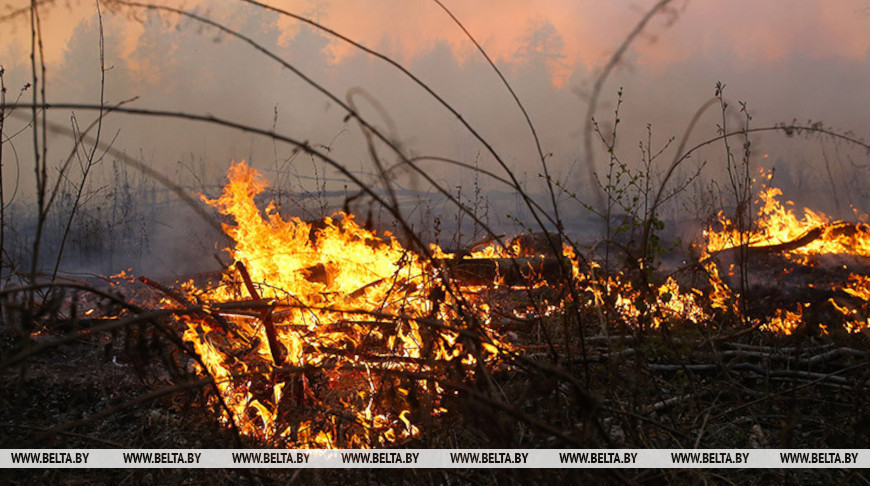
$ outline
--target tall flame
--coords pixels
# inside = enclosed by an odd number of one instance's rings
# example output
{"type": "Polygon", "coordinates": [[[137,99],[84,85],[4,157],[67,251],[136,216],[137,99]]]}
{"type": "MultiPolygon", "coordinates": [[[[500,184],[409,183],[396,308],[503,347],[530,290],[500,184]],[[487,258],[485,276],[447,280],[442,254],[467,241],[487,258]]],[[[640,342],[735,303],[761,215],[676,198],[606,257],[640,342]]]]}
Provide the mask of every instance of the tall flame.
{"type": "Polygon", "coordinates": [[[387,233],[382,236],[359,226],[351,215],[340,213],[315,223],[283,218],[272,203],[262,213],[254,200],[267,186],[255,170],[240,162],[229,169],[229,181],[218,200],[203,199],[235,222],[223,227],[235,243],[229,254],[249,272],[246,277],[237,270],[226,270],[220,286],[200,288],[189,282],[184,288],[202,302],[237,303],[238,312],[224,310],[219,319],[187,318],[188,328],[183,338],[192,344],[218,385],[222,402],[242,433],[299,447],[370,447],[414,437],[420,430],[411,420],[421,419],[421,409],[435,415],[443,412],[439,371],[452,359],[470,374],[479,360],[492,361],[504,346],[485,325],[470,326],[459,303],[468,304],[445,289],[436,269],[427,261],[405,249],[387,233]],[[279,350],[271,349],[267,328],[273,324],[279,350]],[[476,336],[472,344],[459,338],[462,332],[476,336]],[[241,284],[247,276],[255,289],[241,284]],[[284,363],[275,363],[274,356],[284,356],[284,363]],[[341,413],[328,411],[339,406],[341,413]]]}

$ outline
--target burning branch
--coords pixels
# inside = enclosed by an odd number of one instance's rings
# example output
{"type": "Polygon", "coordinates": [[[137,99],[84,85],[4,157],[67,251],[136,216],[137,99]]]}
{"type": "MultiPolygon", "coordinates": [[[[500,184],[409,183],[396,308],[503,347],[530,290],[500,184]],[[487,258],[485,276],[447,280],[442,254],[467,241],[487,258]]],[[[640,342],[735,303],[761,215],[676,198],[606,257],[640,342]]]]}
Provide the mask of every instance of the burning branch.
{"type": "Polygon", "coordinates": [[[171,299],[180,304],[186,306],[190,306],[191,302],[175,291],[145,276],[140,276],[139,281],[161,292],[171,299]]]}
{"type": "MultiPolygon", "coordinates": [[[[273,309],[270,307],[262,310],[260,314],[260,319],[264,326],[273,362],[277,366],[282,366],[284,363],[284,358],[278,341],[277,334],[272,319],[272,313],[273,309]]],[[[261,298],[243,262],[237,260],[236,267],[242,277],[246,287],[254,300],[258,302],[265,302],[261,298]]]]}
{"type": "Polygon", "coordinates": [[[445,259],[435,260],[435,264],[440,264],[446,267],[448,274],[462,286],[491,285],[497,283],[509,286],[531,286],[540,282],[556,283],[563,278],[563,269],[560,260],[555,257],[517,257],[515,258],[479,258],[445,259]]]}
{"type": "MultiPolygon", "coordinates": [[[[783,243],[764,245],[754,245],[750,243],[746,249],[749,255],[760,255],[784,253],[792,252],[803,248],[818,240],[836,242],[844,247],[858,239],[865,239],[870,237],[870,228],[867,224],[842,221],[838,221],[820,225],[806,231],[799,236],[783,243]]],[[[700,262],[702,264],[712,258],[725,252],[739,250],[739,245],[723,249],[700,262]]]]}
{"type": "Polygon", "coordinates": [[[145,276],[140,276],[139,281],[161,292],[172,300],[185,307],[197,306],[202,310],[195,310],[190,314],[193,318],[208,320],[216,324],[220,328],[232,333],[236,337],[245,340],[224,317],[219,314],[208,311],[206,306],[202,306],[202,302],[193,303],[178,292],[159,283],[145,276]]]}

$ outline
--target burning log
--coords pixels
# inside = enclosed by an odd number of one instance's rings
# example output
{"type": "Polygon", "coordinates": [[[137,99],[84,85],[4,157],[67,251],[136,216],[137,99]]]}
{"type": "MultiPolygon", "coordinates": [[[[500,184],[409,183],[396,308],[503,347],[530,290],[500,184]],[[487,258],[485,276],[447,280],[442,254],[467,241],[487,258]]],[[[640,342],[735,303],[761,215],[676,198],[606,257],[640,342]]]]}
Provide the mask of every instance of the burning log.
{"type": "Polygon", "coordinates": [[[145,276],[140,276],[139,281],[161,292],[171,299],[180,304],[187,306],[191,305],[191,302],[175,291],[166,287],[159,283],[145,276]]]}
{"type": "Polygon", "coordinates": [[[726,253],[736,252],[744,248],[749,256],[787,253],[801,249],[818,240],[822,243],[834,241],[843,246],[861,246],[860,241],[870,239],[870,227],[866,224],[841,221],[817,226],[805,232],[796,238],[779,244],[762,245],[734,246],[723,249],[701,262],[722,256],[726,253]]]}
{"type": "Polygon", "coordinates": [[[533,286],[538,283],[545,282],[552,284],[559,283],[564,277],[564,268],[557,257],[519,257],[517,258],[477,258],[455,259],[441,259],[435,260],[435,264],[445,269],[448,276],[463,286],[482,286],[497,283],[509,286],[533,286]]]}
{"type": "MultiPolygon", "coordinates": [[[[433,260],[434,265],[445,269],[448,276],[461,286],[487,286],[495,284],[501,284],[509,286],[533,286],[541,282],[556,284],[564,278],[562,265],[557,257],[549,256],[528,256],[529,257],[506,258],[446,258],[433,260]]],[[[307,281],[315,283],[324,283],[329,281],[329,275],[321,264],[302,270],[307,281]]],[[[369,283],[354,292],[347,294],[351,300],[364,294],[367,288],[383,284],[384,278],[369,283]]]]}
{"type": "MultiPolygon", "coordinates": [[[[161,292],[174,301],[184,306],[189,306],[193,304],[180,293],[161,284],[145,276],[140,276],[139,281],[161,292]]],[[[200,319],[210,320],[218,325],[222,329],[232,332],[236,337],[240,337],[234,328],[229,323],[229,322],[220,315],[204,311],[191,313],[191,316],[200,319]]]]}
{"type": "MultiPolygon", "coordinates": [[[[266,333],[271,355],[276,366],[283,366],[284,359],[273,323],[271,318],[272,308],[266,308],[261,311],[260,318],[263,323],[266,333]]],[[[236,261],[236,267],[242,277],[246,287],[253,298],[257,301],[262,301],[245,266],[241,261],[236,261]]]]}

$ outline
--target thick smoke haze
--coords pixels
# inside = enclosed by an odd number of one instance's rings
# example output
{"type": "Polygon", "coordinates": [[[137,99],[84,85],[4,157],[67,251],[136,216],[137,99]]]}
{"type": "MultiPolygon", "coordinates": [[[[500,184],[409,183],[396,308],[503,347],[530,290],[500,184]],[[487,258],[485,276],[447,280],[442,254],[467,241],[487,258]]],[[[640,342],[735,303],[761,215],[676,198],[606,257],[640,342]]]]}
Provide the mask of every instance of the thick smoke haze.
{"type": "MultiPolygon", "coordinates": [[[[595,118],[605,140],[610,140],[619,89],[622,93],[615,152],[632,167],[639,167],[649,132],[654,153],[676,138],[656,162],[665,171],[691,118],[714,94],[716,82],[722,82],[731,105],[725,120],[730,130],[746,122],[738,101],[746,102],[751,128],[810,119],[866,139],[870,118],[870,4],[865,0],[826,2],[820,1],[719,2],[675,1],[646,25],[602,85],[595,118]]],[[[208,115],[285,135],[323,150],[368,184],[382,188],[364,133],[338,104],[245,41],[190,18],[105,1],[101,4],[106,67],[104,99],[107,106],[131,99],[125,106],[208,115]]],[[[492,58],[526,107],[539,137],[569,232],[586,231],[590,214],[570,194],[589,204],[596,200],[588,176],[589,155],[584,148],[586,117],[596,78],[654,2],[501,1],[445,2],[492,58]]],[[[525,189],[545,204],[546,182],[532,134],[506,88],[472,43],[434,1],[276,1],[278,7],[316,21],[399,62],[459,112],[509,166],[525,189]]],[[[295,20],[240,1],[166,3],[217,22],[257,43],[357,110],[409,156],[454,159],[504,177],[505,172],[486,148],[427,92],[389,64],[295,20]]],[[[287,213],[313,219],[336,209],[357,190],[347,177],[291,146],[256,135],[201,122],[115,113],[105,117],[100,138],[189,190],[215,196],[231,161],[247,160],[273,184],[268,193],[287,213]]],[[[80,246],[94,238],[102,239],[90,253],[99,255],[100,272],[157,262],[165,275],[214,268],[212,256],[224,243],[159,184],[107,154],[89,175],[76,225],[80,246]]],[[[752,135],[751,167],[773,169],[788,198],[843,217],[870,209],[870,164],[864,151],[824,138],[787,137],[773,131],[752,135]]],[[[40,9],[47,76],[47,102],[99,104],[101,91],[99,19],[93,2],[45,3],[40,9]]],[[[515,192],[486,176],[439,161],[420,161],[426,174],[476,210],[497,232],[518,232],[515,220],[528,218],[515,192]]],[[[402,166],[390,175],[414,224],[428,237],[459,246],[480,235],[419,175],[402,166]]],[[[32,132],[26,128],[28,111],[19,109],[4,127],[3,174],[5,202],[21,218],[12,234],[25,249],[30,229],[24,218],[34,199],[32,132]]],[[[720,142],[697,152],[679,170],[676,185],[701,169],[700,176],[666,209],[669,219],[699,222],[730,202],[724,197],[725,149],[720,142]]],[[[31,102],[30,28],[27,2],[6,2],[0,45],[7,101],[31,102]]],[[[716,136],[724,118],[715,105],[703,114],[689,139],[688,148],[716,136]]],[[[86,126],[96,119],[95,111],[51,109],[48,119],[62,126],[86,126]]],[[[60,166],[73,148],[69,137],[53,132],[48,139],[49,166],[60,166]]],[[[377,226],[391,230],[391,218],[357,198],[353,208],[363,220],[371,212],[377,226]]],[[[593,134],[594,170],[603,175],[608,161],[604,143],[593,134]]],[[[83,251],[69,254],[66,268],[96,269],[83,251]]],[[[71,193],[83,176],[77,161],[60,185],[71,193]]],[[[383,143],[373,146],[386,167],[399,161],[383,143]]],[[[58,203],[55,229],[62,228],[68,208],[58,203]]],[[[743,155],[742,139],[733,141],[738,158],[743,155]]],[[[46,268],[54,261],[49,247],[44,256],[46,268]]]]}

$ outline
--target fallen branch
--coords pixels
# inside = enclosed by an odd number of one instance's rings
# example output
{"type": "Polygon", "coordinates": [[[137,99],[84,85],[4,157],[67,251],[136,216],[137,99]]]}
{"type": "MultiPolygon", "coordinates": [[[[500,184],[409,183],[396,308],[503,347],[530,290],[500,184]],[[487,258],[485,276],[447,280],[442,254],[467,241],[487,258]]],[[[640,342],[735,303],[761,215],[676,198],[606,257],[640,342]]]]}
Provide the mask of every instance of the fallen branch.
{"type": "MultiPolygon", "coordinates": [[[[827,382],[847,386],[853,386],[857,384],[864,387],[870,387],[870,380],[860,383],[832,373],[821,373],[808,371],[787,369],[779,370],[767,369],[751,363],[742,362],[734,364],[656,364],[652,363],[646,365],[648,370],[662,372],[676,372],[680,371],[697,372],[709,372],[721,370],[736,371],[746,371],[769,378],[787,378],[812,380],[816,382],[827,382]]],[[[843,369],[833,373],[838,373],[847,370],[843,369]]]]}
{"type": "MultiPolygon", "coordinates": [[[[867,224],[842,221],[837,221],[810,229],[791,241],[769,245],[749,245],[745,247],[748,256],[755,256],[790,252],[804,247],[821,238],[830,239],[843,237],[851,238],[861,234],[866,238],[870,235],[870,228],[867,224]]],[[[733,246],[721,250],[700,261],[695,265],[703,266],[707,261],[732,252],[739,251],[743,246],[733,246]]]]}
{"type": "Polygon", "coordinates": [[[193,318],[211,321],[216,324],[222,329],[245,341],[248,341],[236,331],[222,315],[214,313],[208,312],[201,307],[201,302],[194,303],[190,301],[181,294],[176,291],[165,286],[145,276],[140,276],[139,281],[161,292],[177,303],[186,307],[194,305],[198,305],[203,309],[191,313],[190,316],[193,318]]]}
{"type": "Polygon", "coordinates": [[[600,354],[579,357],[568,360],[572,363],[581,363],[585,362],[590,363],[603,363],[614,359],[625,358],[638,354],[638,350],[633,348],[629,348],[623,350],[600,354]]]}
{"type": "Polygon", "coordinates": [[[687,402],[694,402],[706,395],[710,394],[708,389],[699,393],[675,396],[646,406],[642,409],[644,414],[649,414],[661,411],[674,406],[687,402]]]}
{"type": "Polygon", "coordinates": [[[448,275],[460,285],[466,286],[491,285],[497,282],[509,286],[526,286],[533,285],[543,280],[549,283],[556,283],[564,279],[563,268],[559,259],[554,257],[519,257],[517,258],[484,258],[462,259],[437,259],[432,262],[445,269],[448,275]]]}
{"type": "MultiPolygon", "coordinates": [[[[277,334],[272,319],[272,308],[267,307],[262,310],[260,316],[261,321],[263,322],[273,362],[277,366],[281,366],[285,360],[279,343],[277,338],[277,334]]],[[[252,298],[259,302],[264,302],[259,295],[244,264],[240,261],[236,261],[236,266],[252,298]]]]}
{"type": "Polygon", "coordinates": [[[813,356],[805,361],[810,366],[834,360],[846,356],[851,356],[861,360],[866,356],[865,352],[851,348],[841,347],[830,351],[813,356]]]}
{"type": "Polygon", "coordinates": [[[161,292],[171,299],[180,304],[186,306],[193,305],[190,301],[174,290],[164,286],[161,284],[145,276],[140,276],[137,280],[161,292]]]}

